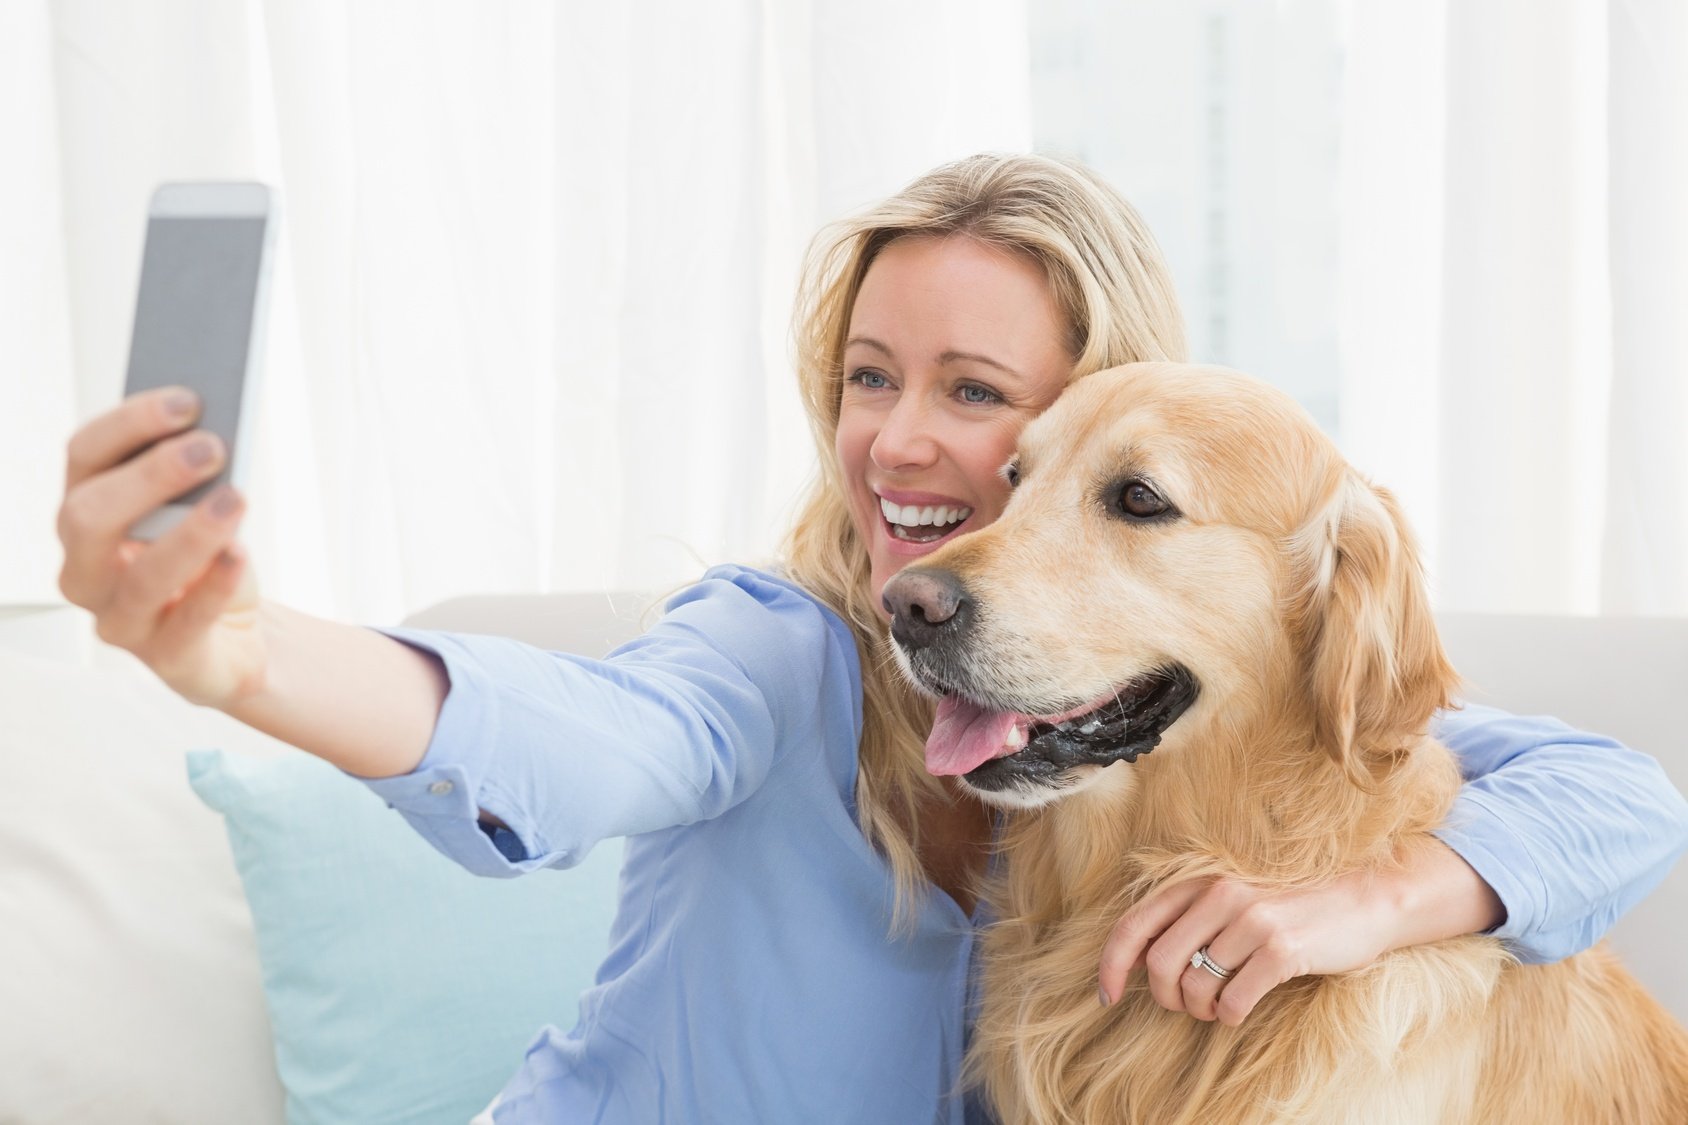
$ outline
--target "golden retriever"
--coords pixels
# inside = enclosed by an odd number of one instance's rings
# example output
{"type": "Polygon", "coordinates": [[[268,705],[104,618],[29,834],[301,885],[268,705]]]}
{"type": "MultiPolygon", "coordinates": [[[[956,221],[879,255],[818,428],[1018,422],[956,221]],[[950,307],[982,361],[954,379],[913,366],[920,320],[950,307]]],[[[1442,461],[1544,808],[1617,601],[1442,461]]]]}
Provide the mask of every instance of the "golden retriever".
{"type": "Polygon", "coordinates": [[[1473,936],[1395,951],[1356,973],[1294,979],[1270,991],[1238,1029],[1161,1009],[1136,972],[1123,997],[1105,1009],[1096,1002],[1098,956],[1113,925],[1132,903],[1165,881],[1219,875],[1268,888],[1308,887],[1350,871],[1386,866],[1445,819],[1460,781],[1453,755],[1426,732],[1458,683],[1437,637],[1410,536],[1390,494],[1365,482],[1295,402],[1261,382],[1221,369],[1155,363],[1122,367],[1082,379],[1026,430],[1006,473],[1016,492],[1001,519],[909,567],[885,588],[897,656],[911,680],[941,700],[927,764],[1009,810],[999,873],[985,892],[998,919],[982,938],[983,998],[967,1068],[1007,1123],[1028,1122],[1483,1122],[1688,1123],[1688,1034],[1601,948],[1541,967],[1518,965],[1494,939],[1473,936]]]}

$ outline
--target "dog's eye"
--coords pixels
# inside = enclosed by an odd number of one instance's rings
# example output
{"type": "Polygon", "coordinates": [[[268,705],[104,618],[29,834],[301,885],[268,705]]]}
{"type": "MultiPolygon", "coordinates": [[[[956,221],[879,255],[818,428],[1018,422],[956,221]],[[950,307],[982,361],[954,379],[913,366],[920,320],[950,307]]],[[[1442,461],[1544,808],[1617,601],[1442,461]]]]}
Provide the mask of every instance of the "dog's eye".
{"type": "Polygon", "coordinates": [[[1021,479],[1020,467],[1018,461],[1011,461],[1002,468],[1002,476],[1011,489],[1018,487],[1021,479]]]}
{"type": "Polygon", "coordinates": [[[1140,480],[1132,480],[1125,483],[1118,498],[1121,511],[1129,517],[1139,519],[1149,519],[1164,515],[1173,511],[1170,505],[1148,485],[1140,480]]]}

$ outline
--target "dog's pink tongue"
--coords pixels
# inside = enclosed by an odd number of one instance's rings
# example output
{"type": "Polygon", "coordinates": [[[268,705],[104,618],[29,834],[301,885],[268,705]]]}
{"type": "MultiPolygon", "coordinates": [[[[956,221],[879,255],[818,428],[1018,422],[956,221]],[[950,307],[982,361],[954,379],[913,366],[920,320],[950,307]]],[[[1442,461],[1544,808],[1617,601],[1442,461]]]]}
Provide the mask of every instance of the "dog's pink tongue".
{"type": "Polygon", "coordinates": [[[933,727],[924,749],[928,772],[937,776],[966,774],[989,759],[1006,755],[1014,751],[1006,744],[1011,731],[1026,718],[1014,712],[990,711],[954,696],[946,696],[939,702],[933,727]]]}

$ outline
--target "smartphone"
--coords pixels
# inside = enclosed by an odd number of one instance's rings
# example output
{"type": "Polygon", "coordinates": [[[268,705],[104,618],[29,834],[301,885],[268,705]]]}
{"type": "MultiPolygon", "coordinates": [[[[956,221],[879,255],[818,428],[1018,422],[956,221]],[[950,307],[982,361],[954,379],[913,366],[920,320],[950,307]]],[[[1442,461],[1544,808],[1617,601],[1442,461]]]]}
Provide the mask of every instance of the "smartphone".
{"type": "Polygon", "coordinates": [[[203,407],[197,427],[217,433],[228,455],[218,475],[142,516],[128,531],[132,538],[151,541],[179,522],[201,498],[224,482],[242,490],[263,351],[265,311],[277,214],[276,194],[265,184],[253,182],[180,182],[159,185],[150,204],[124,396],[163,386],[184,385],[198,393],[203,407]]]}

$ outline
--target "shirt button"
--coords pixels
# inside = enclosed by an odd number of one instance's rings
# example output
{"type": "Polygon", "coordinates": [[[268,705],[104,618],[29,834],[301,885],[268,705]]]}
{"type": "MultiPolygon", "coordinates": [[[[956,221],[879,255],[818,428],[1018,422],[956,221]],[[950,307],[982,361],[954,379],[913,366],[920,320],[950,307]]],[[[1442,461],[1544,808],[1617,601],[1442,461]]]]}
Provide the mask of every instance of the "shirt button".
{"type": "Polygon", "coordinates": [[[440,780],[433,783],[428,786],[428,792],[436,796],[444,796],[449,794],[454,790],[454,785],[451,781],[445,780],[440,780]]]}

